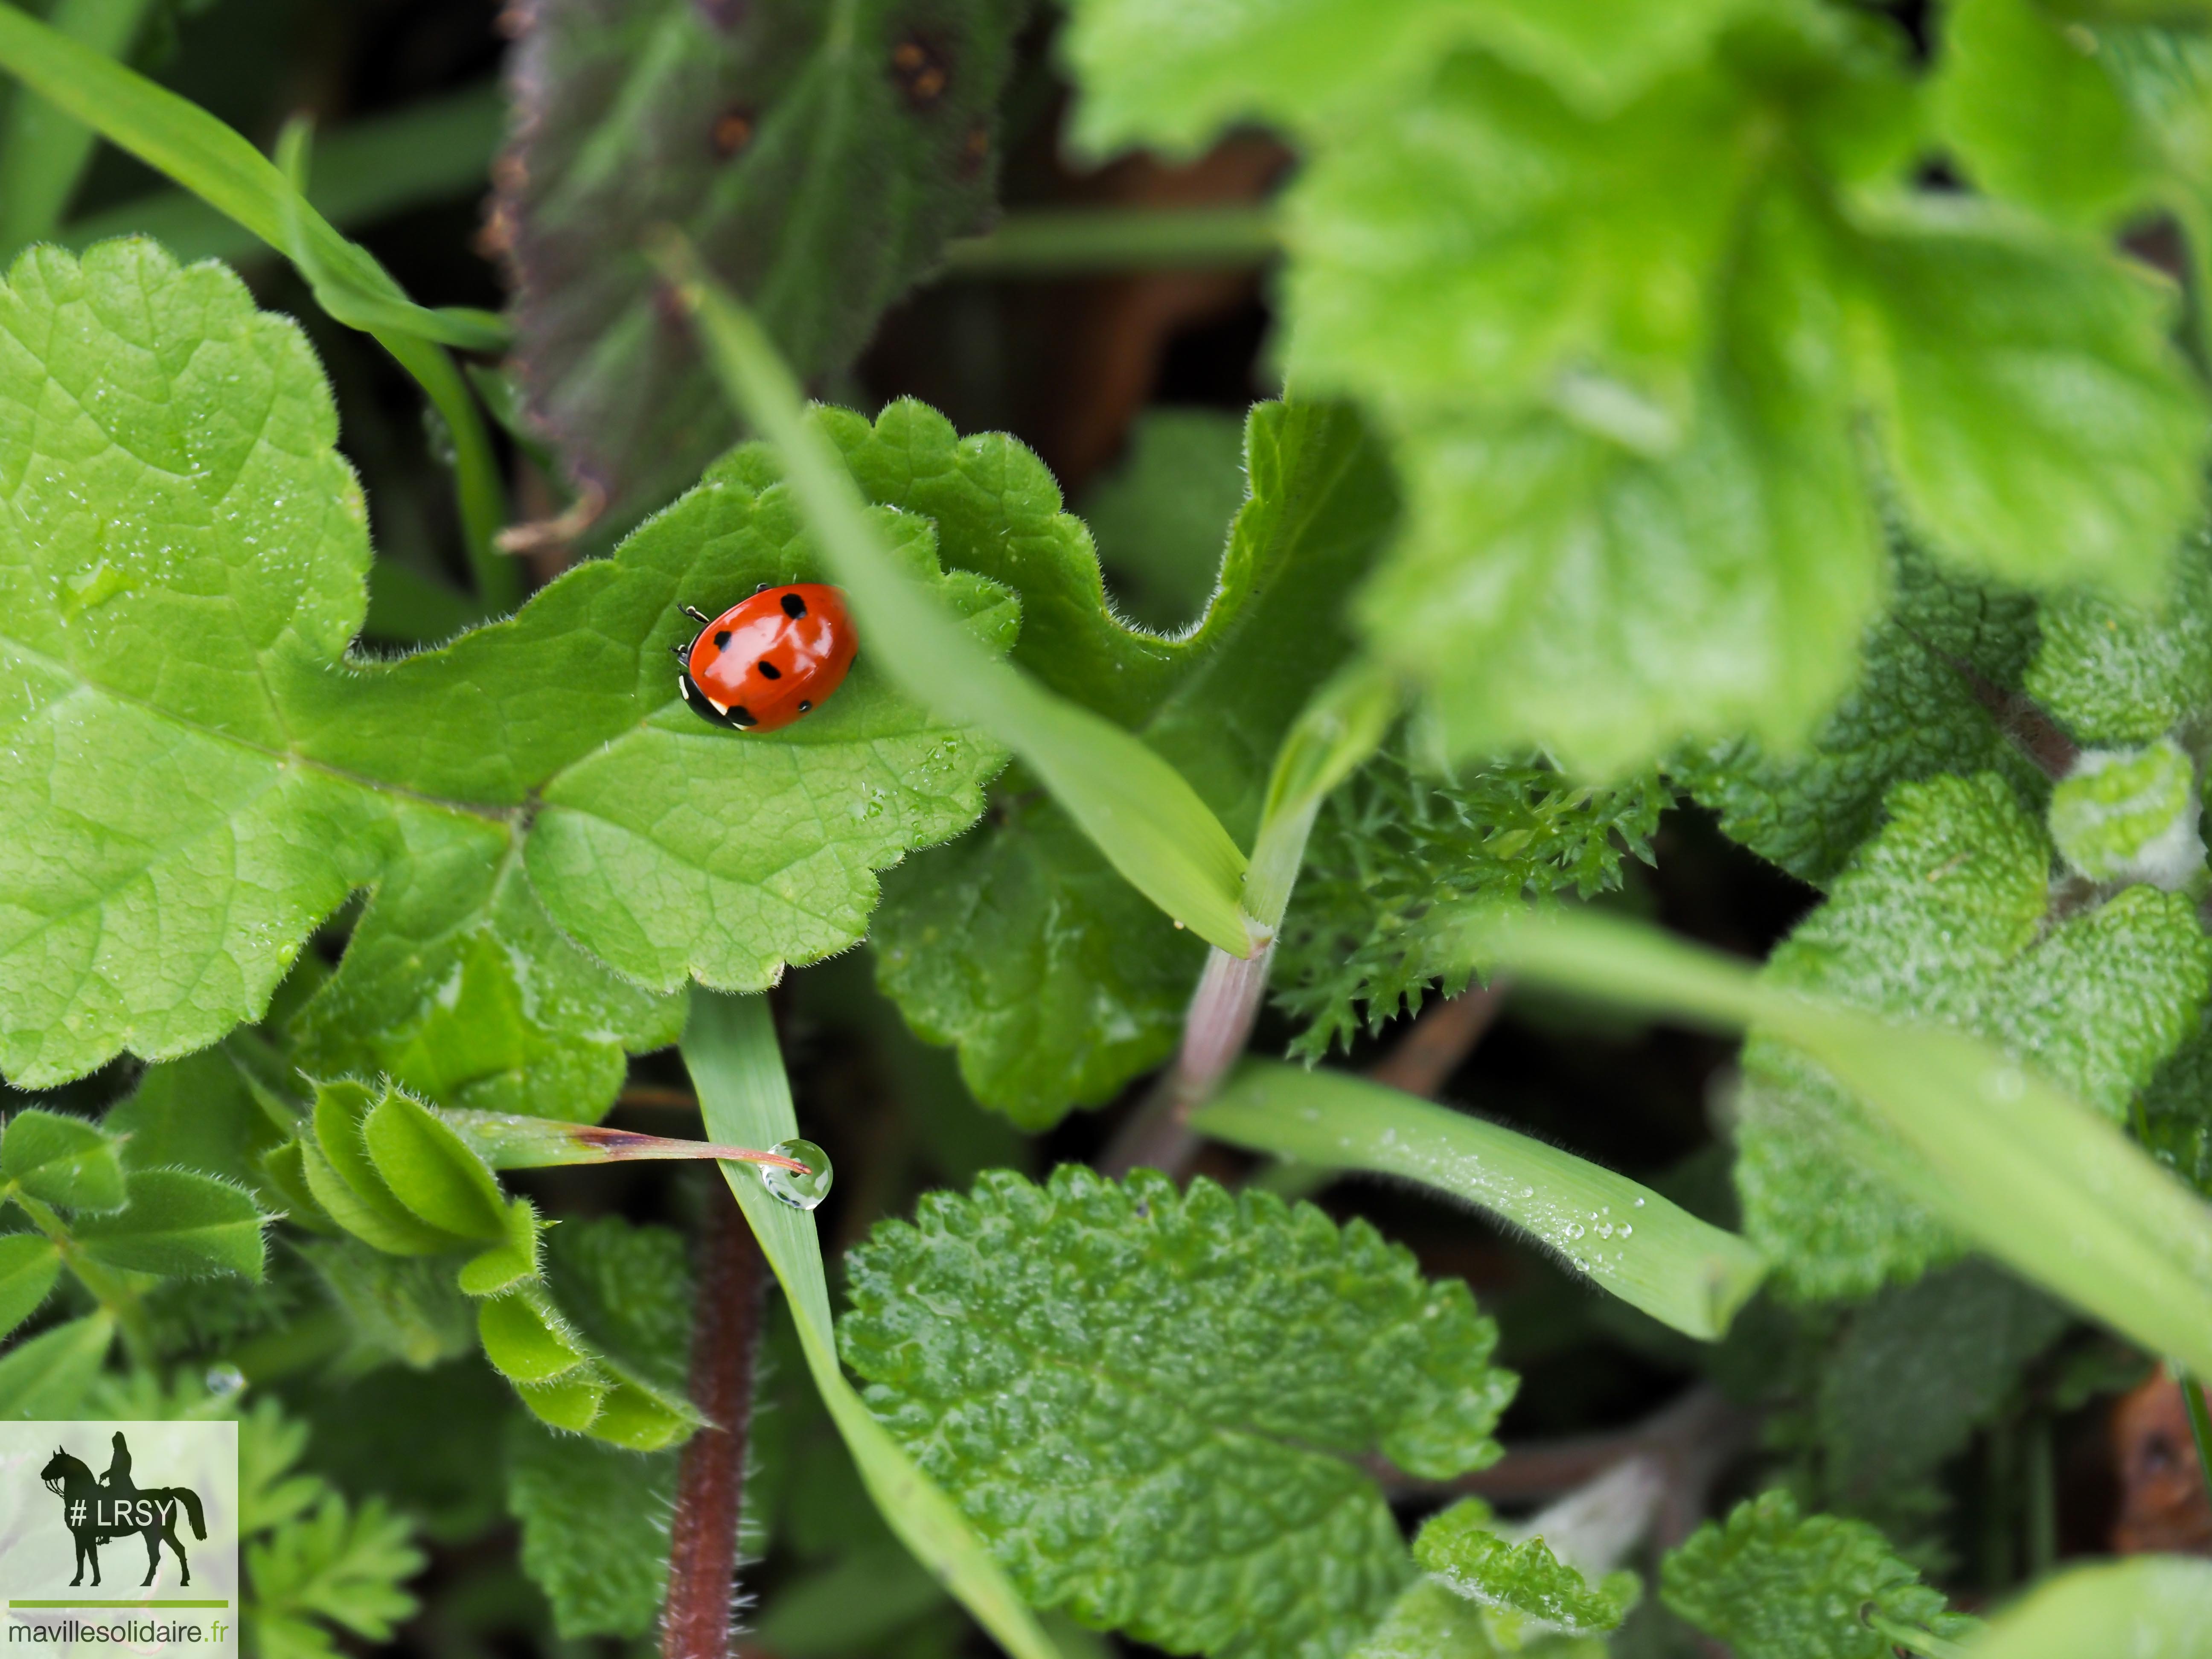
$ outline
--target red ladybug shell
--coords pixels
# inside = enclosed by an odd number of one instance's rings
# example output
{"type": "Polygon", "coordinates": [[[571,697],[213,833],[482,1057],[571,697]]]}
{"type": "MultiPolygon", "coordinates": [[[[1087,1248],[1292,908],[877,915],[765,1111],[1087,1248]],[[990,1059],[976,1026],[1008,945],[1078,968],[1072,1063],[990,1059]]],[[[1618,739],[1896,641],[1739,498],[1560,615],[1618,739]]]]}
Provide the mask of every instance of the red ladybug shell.
{"type": "Polygon", "coordinates": [[[706,623],[688,647],[678,647],[680,692],[692,710],[714,724],[763,734],[789,726],[832,696],[846,678],[858,647],[855,631],[841,590],[825,584],[805,583],[763,589],[708,622],[696,611],[690,613],[706,623]]]}

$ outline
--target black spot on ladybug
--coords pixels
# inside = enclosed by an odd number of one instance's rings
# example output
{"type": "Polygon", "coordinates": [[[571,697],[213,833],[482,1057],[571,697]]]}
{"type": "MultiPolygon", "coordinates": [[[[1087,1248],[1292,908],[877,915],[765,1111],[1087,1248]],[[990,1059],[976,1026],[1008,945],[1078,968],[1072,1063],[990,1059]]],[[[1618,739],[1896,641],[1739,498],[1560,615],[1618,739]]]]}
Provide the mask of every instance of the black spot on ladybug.
{"type": "Polygon", "coordinates": [[[727,711],[727,718],[739,726],[750,727],[757,724],[757,717],[743,706],[732,706],[727,711]]]}
{"type": "Polygon", "coordinates": [[[763,659],[757,665],[757,670],[763,678],[772,681],[781,678],[781,672],[769,659],[763,659]]]}
{"type": "Polygon", "coordinates": [[[807,608],[803,598],[794,592],[787,592],[781,597],[781,605],[787,616],[793,619],[803,618],[807,613],[807,608]]]}
{"type": "Polygon", "coordinates": [[[893,76],[912,108],[920,112],[932,107],[942,99],[949,85],[949,69],[941,55],[921,39],[909,36],[893,47],[890,62],[893,76]]]}
{"type": "Polygon", "coordinates": [[[714,118],[709,132],[710,146],[717,158],[726,161],[734,158],[750,145],[755,133],[755,118],[750,110],[737,106],[724,111],[714,118]]]}
{"type": "Polygon", "coordinates": [[[801,699],[797,707],[801,714],[810,712],[813,705],[810,700],[801,699]]]}
{"type": "Polygon", "coordinates": [[[726,649],[732,636],[730,630],[724,629],[716,631],[714,636],[714,643],[718,651],[726,649]]]}

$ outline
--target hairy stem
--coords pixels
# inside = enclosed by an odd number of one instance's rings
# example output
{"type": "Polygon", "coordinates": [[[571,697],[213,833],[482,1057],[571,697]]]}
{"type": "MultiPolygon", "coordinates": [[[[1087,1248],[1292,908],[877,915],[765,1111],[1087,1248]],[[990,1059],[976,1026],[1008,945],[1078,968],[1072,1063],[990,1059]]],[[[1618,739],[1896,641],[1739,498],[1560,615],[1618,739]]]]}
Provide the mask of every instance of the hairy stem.
{"type": "Polygon", "coordinates": [[[1150,1167],[1178,1176],[1188,1168],[1198,1141],[1188,1125],[1191,1114],[1212,1095],[1243,1051],[1265,992],[1273,943],[1255,948],[1249,958],[1238,958],[1217,947],[1210,952],[1186,1020],[1182,1045],[1175,1060],[1100,1158],[1100,1167],[1108,1174],[1119,1176],[1137,1167],[1150,1167]]]}
{"type": "Polygon", "coordinates": [[[702,1242],[702,1268],[690,1377],[690,1395],[708,1422],[684,1447],[671,1533],[669,1582],[661,1630],[663,1659],[727,1659],[732,1649],[732,1602],[755,1364],[766,1279],[760,1249],[725,1183],[713,1184],[702,1242]]]}

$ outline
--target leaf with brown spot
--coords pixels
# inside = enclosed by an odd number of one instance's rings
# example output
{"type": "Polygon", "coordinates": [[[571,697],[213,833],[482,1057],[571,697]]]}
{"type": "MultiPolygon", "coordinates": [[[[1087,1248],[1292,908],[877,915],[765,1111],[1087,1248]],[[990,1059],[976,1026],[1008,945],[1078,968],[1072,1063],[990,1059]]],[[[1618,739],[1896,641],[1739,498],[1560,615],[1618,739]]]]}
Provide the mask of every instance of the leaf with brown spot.
{"type": "Polygon", "coordinates": [[[686,488],[737,433],[679,315],[664,302],[639,244],[655,226],[680,226],[718,276],[755,308],[795,369],[812,385],[850,365],[884,311],[936,263],[947,238],[977,228],[995,199],[996,106],[1027,0],[535,0],[523,7],[508,78],[517,118],[514,143],[497,169],[492,246],[506,254],[514,283],[515,371],[529,416],[551,441],[573,483],[605,490],[606,507],[593,538],[603,543],[686,488]]]}

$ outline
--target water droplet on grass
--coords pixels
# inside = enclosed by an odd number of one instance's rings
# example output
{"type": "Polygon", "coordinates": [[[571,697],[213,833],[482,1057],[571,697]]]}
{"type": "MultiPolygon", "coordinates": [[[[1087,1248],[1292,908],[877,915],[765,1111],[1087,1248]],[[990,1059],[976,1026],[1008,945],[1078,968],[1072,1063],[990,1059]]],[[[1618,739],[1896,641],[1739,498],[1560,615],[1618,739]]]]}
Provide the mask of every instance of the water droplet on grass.
{"type": "Polygon", "coordinates": [[[239,1368],[229,1364],[221,1364],[210,1367],[204,1381],[210,1393],[221,1397],[236,1394],[245,1386],[246,1378],[239,1368]]]}
{"type": "Polygon", "coordinates": [[[813,1211],[826,1199],[834,1181],[834,1171],[828,1156],[819,1146],[802,1139],[789,1139],[770,1148],[774,1153],[807,1165],[806,1174],[773,1166],[757,1166],[768,1192],[785,1204],[804,1211],[813,1211]]]}

